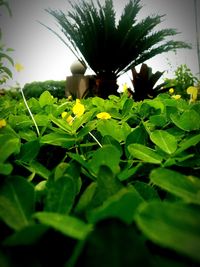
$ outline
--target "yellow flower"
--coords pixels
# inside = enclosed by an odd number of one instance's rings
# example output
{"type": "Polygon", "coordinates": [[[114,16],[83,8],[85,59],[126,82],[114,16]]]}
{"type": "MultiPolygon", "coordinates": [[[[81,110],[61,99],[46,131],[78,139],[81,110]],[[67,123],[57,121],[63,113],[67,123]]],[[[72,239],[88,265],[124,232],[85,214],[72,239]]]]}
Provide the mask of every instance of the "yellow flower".
{"type": "Polygon", "coordinates": [[[62,112],[61,116],[63,119],[67,119],[66,120],[70,126],[71,125],[72,125],[74,119],[71,115],[67,116],[69,114],[66,112],[62,112]]]}
{"type": "Polygon", "coordinates": [[[126,92],[128,90],[128,86],[127,83],[124,83],[123,86],[122,90],[124,91],[122,92],[126,92]]]}
{"type": "Polygon", "coordinates": [[[177,94],[178,95],[172,95],[172,99],[173,98],[177,100],[181,98],[181,95],[177,94]]]}
{"type": "Polygon", "coordinates": [[[101,119],[106,120],[111,118],[111,115],[109,113],[105,112],[100,112],[102,113],[99,113],[95,116],[99,119],[101,119]]]}
{"type": "Polygon", "coordinates": [[[187,88],[187,94],[191,95],[190,96],[190,103],[193,102],[195,102],[197,98],[198,92],[198,88],[193,86],[191,86],[187,88]]]}
{"type": "Polygon", "coordinates": [[[66,122],[67,121],[69,125],[72,125],[74,118],[70,115],[66,118],[66,122]]]}
{"type": "Polygon", "coordinates": [[[0,128],[2,128],[6,126],[6,122],[5,119],[1,119],[0,122],[0,128]]]}
{"type": "Polygon", "coordinates": [[[73,107],[72,109],[73,113],[77,116],[75,117],[79,117],[82,116],[85,111],[85,108],[83,104],[81,104],[79,99],[76,99],[76,103],[73,107]]]}
{"type": "Polygon", "coordinates": [[[170,94],[173,94],[174,93],[174,89],[172,88],[170,88],[169,91],[170,94]]]}
{"type": "Polygon", "coordinates": [[[71,101],[72,100],[72,96],[70,94],[67,98],[68,101],[71,101]]]}
{"type": "Polygon", "coordinates": [[[67,116],[67,112],[62,112],[61,117],[64,118],[67,116]]]}
{"type": "Polygon", "coordinates": [[[19,63],[16,63],[15,66],[16,71],[19,72],[23,70],[24,70],[24,66],[19,63]]]}

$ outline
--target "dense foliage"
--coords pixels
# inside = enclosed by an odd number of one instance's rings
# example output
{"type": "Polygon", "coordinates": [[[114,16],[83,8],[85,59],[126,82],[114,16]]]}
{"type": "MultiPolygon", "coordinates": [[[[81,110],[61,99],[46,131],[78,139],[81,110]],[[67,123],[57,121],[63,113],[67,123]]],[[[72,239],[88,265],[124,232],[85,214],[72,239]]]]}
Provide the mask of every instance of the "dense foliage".
{"type": "Polygon", "coordinates": [[[46,90],[48,90],[51,94],[52,96],[60,98],[64,98],[65,97],[65,93],[66,81],[64,80],[60,81],[48,80],[49,81],[45,81],[33,82],[25,84],[23,89],[24,95],[28,98],[33,97],[37,98],[46,90]]]}
{"type": "Polygon", "coordinates": [[[154,99],[135,102],[124,93],[120,97],[110,96],[107,101],[97,97],[73,101],[55,98],[46,90],[39,98],[29,98],[28,103],[38,128],[38,132],[22,100],[17,101],[7,96],[0,97],[0,170],[1,174],[0,199],[0,266],[17,267],[42,266],[100,266],[172,266],[176,267],[197,266],[200,262],[200,194],[200,103],[181,99],[176,100],[167,93],[158,96],[154,99]]]}

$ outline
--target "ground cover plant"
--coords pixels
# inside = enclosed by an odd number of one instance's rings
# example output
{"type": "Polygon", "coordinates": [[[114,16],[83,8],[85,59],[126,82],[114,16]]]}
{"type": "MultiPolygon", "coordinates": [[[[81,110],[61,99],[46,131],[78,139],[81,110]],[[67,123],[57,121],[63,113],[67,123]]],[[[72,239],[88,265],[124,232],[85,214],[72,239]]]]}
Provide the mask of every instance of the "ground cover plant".
{"type": "Polygon", "coordinates": [[[22,98],[18,100],[5,95],[0,98],[0,170],[1,174],[0,187],[0,266],[68,266],[198,266],[200,262],[200,199],[199,195],[200,187],[200,102],[174,97],[169,93],[160,94],[156,98],[135,102],[124,92],[119,97],[112,95],[107,100],[97,97],[73,100],[55,98],[46,90],[37,98],[30,98],[27,102],[34,118],[32,119],[22,98]]]}

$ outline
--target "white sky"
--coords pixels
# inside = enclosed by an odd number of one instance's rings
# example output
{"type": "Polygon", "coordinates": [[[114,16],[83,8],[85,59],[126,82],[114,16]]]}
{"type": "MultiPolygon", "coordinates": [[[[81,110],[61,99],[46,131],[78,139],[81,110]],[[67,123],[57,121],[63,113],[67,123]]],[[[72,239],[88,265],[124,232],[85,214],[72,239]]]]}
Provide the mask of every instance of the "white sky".
{"type": "MultiPolygon", "coordinates": [[[[1,7],[0,28],[2,28],[3,40],[7,47],[11,47],[15,50],[12,54],[15,61],[21,63],[24,67],[24,71],[18,74],[15,70],[13,79],[14,83],[19,82],[22,86],[26,83],[34,81],[55,80],[64,80],[70,73],[69,69],[71,64],[75,59],[74,55],[66,47],[54,34],[39,24],[38,21],[56,29],[55,20],[43,10],[46,8],[53,8],[67,10],[68,6],[68,0],[61,0],[57,1],[49,0],[8,0],[14,16],[10,18],[6,10],[1,7]]],[[[165,20],[161,25],[162,28],[169,27],[176,28],[181,34],[177,35],[174,39],[185,41],[191,43],[195,49],[191,50],[181,49],[176,54],[172,52],[159,55],[148,61],[147,64],[152,67],[153,72],[160,71],[165,71],[164,77],[170,77],[172,72],[181,64],[187,64],[194,74],[198,74],[198,64],[196,48],[196,38],[193,0],[142,0],[141,2],[144,6],[139,14],[139,19],[145,16],[153,14],[166,14],[165,20]]],[[[117,15],[119,17],[125,5],[128,0],[113,0],[117,15]]],[[[127,79],[127,75],[119,79],[119,83],[123,83],[127,79]]],[[[200,0],[198,0],[198,14],[200,14],[200,0]]]]}

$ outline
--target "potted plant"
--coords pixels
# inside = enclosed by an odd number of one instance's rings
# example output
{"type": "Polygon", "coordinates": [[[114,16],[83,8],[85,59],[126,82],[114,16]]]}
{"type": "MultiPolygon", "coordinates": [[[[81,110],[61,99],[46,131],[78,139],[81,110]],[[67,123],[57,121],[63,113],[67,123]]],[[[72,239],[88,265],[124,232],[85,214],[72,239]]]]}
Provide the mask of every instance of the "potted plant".
{"type": "Polygon", "coordinates": [[[68,47],[82,64],[94,71],[96,75],[96,94],[101,97],[106,98],[111,94],[116,94],[117,90],[116,80],[122,74],[160,53],[166,52],[180,48],[189,48],[189,45],[181,41],[167,40],[166,38],[171,37],[177,34],[177,29],[168,28],[154,31],[155,27],[159,25],[163,19],[163,15],[156,15],[148,16],[137,22],[137,16],[142,7],[139,0],[130,0],[124,8],[118,23],[116,23],[116,15],[112,0],[105,0],[104,6],[97,0],[96,3],[93,1],[81,1],[77,3],[70,3],[72,10],[65,13],[61,10],[57,10],[47,9],[46,11],[56,19],[62,31],[66,37],[66,40],[59,34],[48,26],[45,26],[56,34],[68,47]]]}

